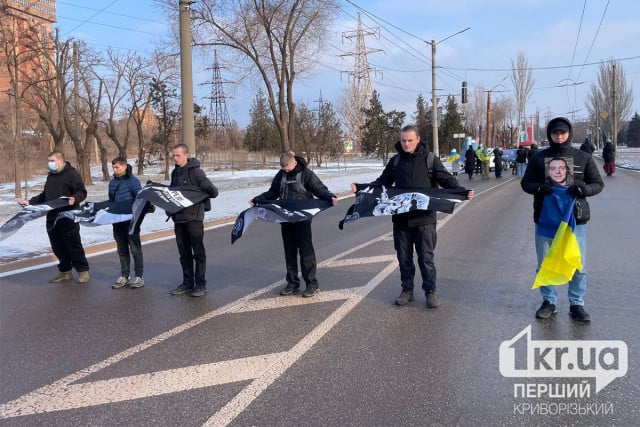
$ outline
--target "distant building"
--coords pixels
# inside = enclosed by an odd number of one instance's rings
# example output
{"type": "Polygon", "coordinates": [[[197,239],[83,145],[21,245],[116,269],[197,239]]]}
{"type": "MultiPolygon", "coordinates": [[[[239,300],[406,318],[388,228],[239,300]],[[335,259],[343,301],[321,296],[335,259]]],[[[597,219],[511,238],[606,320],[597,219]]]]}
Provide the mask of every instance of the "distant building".
{"type": "Polygon", "coordinates": [[[10,71],[14,72],[16,63],[21,73],[28,74],[29,70],[33,68],[33,63],[42,60],[40,47],[48,45],[51,39],[52,31],[52,25],[56,20],[55,0],[0,0],[0,43],[2,47],[0,51],[0,94],[4,95],[13,90],[11,86],[11,78],[10,71]]]}

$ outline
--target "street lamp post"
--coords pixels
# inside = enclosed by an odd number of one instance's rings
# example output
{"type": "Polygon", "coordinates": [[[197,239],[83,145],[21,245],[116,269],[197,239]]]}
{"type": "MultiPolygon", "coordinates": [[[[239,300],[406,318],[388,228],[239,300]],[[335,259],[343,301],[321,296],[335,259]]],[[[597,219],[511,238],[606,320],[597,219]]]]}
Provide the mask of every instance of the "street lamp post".
{"type": "Polygon", "coordinates": [[[437,157],[439,154],[438,127],[438,113],[436,91],[436,45],[454,36],[462,33],[470,29],[472,27],[467,27],[437,42],[434,39],[427,43],[431,45],[432,63],[432,104],[433,112],[432,116],[433,138],[433,152],[437,157]]]}

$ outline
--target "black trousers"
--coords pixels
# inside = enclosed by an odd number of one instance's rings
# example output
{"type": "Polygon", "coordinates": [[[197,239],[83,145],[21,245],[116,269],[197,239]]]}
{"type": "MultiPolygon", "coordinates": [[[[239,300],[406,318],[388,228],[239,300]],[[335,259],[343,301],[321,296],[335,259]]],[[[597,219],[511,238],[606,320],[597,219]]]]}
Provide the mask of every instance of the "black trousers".
{"type": "Polygon", "coordinates": [[[183,275],[183,284],[200,288],[206,288],[206,283],[205,275],[206,273],[206,254],[203,240],[204,236],[204,230],[203,221],[196,220],[183,223],[176,223],[174,227],[176,239],[183,275]]]}
{"type": "Polygon", "coordinates": [[[295,223],[281,223],[281,231],[285,255],[286,269],[286,279],[287,283],[301,284],[298,275],[298,253],[300,257],[300,264],[302,275],[307,287],[312,286],[318,286],[316,275],[316,258],[312,240],[311,221],[306,221],[295,223]]]}
{"type": "Polygon", "coordinates": [[[414,285],[415,267],[413,256],[414,247],[417,254],[418,264],[422,278],[422,289],[428,293],[436,291],[436,270],[434,260],[434,256],[437,239],[436,224],[432,223],[414,227],[409,227],[405,225],[394,224],[393,228],[394,246],[397,253],[401,276],[401,285],[404,291],[413,291],[414,285]]]}
{"type": "Polygon", "coordinates": [[[125,277],[129,277],[130,273],[130,260],[133,256],[134,266],[134,271],[135,277],[143,277],[143,272],[144,268],[143,261],[143,255],[141,245],[140,230],[137,226],[133,234],[129,235],[130,220],[125,222],[117,223],[113,223],[113,234],[117,247],[117,252],[119,257],[121,269],[121,276],[125,277]]]}
{"type": "Polygon", "coordinates": [[[81,240],[79,224],[68,218],[61,218],[56,221],[54,226],[53,221],[47,220],[47,232],[53,253],[59,259],[58,269],[62,272],[70,271],[74,267],[78,272],[89,271],[89,266],[81,240]]]}

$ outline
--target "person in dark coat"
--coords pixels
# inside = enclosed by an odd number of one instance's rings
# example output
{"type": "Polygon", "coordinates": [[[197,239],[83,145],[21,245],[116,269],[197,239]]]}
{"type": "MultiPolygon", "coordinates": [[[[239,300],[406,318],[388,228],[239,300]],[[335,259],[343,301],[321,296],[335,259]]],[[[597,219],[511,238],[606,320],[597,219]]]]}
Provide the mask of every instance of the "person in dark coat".
{"type": "Polygon", "coordinates": [[[40,204],[62,197],[69,197],[68,207],[48,211],[46,217],[46,228],[53,253],[59,260],[58,269],[60,273],[48,282],[52,283],[66,282],[72,279],[72,267],[78,272],[78,283],[87,283],[89,279],[89,266],[81,240],[79,224],[72,219],[64,217],[57,219],[58,214],[62,211],[74,209],[78,209],[81,202],[87,198],[87,192],[80,174],[66,161],[63,152],[54,151],[48,154],[48,166],[49,172],[42,192],[28,200],[20,200],[19,203],[23,205],[40,204]]]}
{"type": "MultiPolygon", "coordinates": [[[[436,294],[435,250],[437,238],[436,224],[438,219],[434,210],[415,210],[392,216],[394,247],[396,251],[400,269],[402,290],[400,296],[395,300],[396,305],[403,306],[413,300],[415,268],[413,256],[415,249],[422,278],[422,288],[425,293],[427,308],[436,308],[439,304],[436,294]]],[[[440,186],[444,188],[461,188],[456,180],[445,168],[438,156],[433,155],[432,171],[428,170],[429,154],[426,144],[421,142],[417,128],[412,125],[402,127],[400,144],[396,144],[397,155],[390,159],[381,175],[368,185],[390,187],[394,185],[399,188],[430,188],[440,186]]],[[[474,191],[470,189],[467,193],[468,201],[474,197],[474,191]]],[[[356,193],[358,184],[352,182],[352,191],[356,193]]]]}
{"type": "Polygon", "coordinates": [[[604,165],[603,167],[605,172],[607,176],[611,176],[615,171],[615,148],[613,144],[610,139],[604,144],[602,152],[602,157],[604,161],[604,165]]]}
{"type": "MultiPolygon", "coordinates": [[[[207,199],[201,202],[196,203],[177,212],[171,216],[174,223],[174,229],[183,275],[182,283],[176,288],[171,291],[172,296],[187,293],[193,297],[202,297],[206,292],[206,253],[204,243],[204,216],[206,205],[211,202],[207,199]]],[[[172,150],[175,166],[171,174],[171,181],[170,186],[194,186],[207,193],[211,199],[218,196],[218,189],[214,186],[200,167],[199,159],[189,157],[189,150],[186,144],[181,143],[174,146],[172,150]]]]}
{"type": "Polygon", "coordinates": [[[525,171],[527,160],[527,154],[528,150],[524,146],[520,146],[516,153],[516,161],[515,159],[517,175],[519,177],[523,177],[525,171]]]}
{"type": "Polygon", "coordinates": [[[584,142],[581,144],[580,149],[581,150],[589,154],[590,155],[592,155],[595,150],[595,147],[591,143],[589,140],[589,138],[585,138],[584,142]]]}
{"type": "Polygon", "coordinates": [[[494,170],[496,178],[501,178],[502,176],[503,164],[503,152],[501,148],[500,147],[496,147],[493,151],[494,157],[494,170]]]}
{"type": "MultiPolygon", "coordinates": [[[[569,120],[562,117],[551,119],[547,126],[547,136],[550,143],[549,147],[538,152],[530,161],[521,182],[522,189],[533,196],[535,231],[535,244],[539,270],[551,246],[558,224],[550,225],[541,221],[543,211],[554,208],[550,198],[554,191],[554,184],[547,181],[550,175],[548,170],[552,162],[563,160],[565,169],[564,176],[561,180],[567,184],[561,189],[565,192],[562,196],[568,196],[576,198],[574,212],[576,225],[573,231],[580,249],[582,269],[576,270],[567,287],[570,308],[569,313],[573,320],[580,322],[590,322],[590,316],[583,308],[586,288],[586,224],[590,218],[590,210],[586,198],[601,193],[604,183],[598,171],[597,166],[591,155],[571,146],[572,126],[569,120]]],[[[557,294],[560,287],[550,284],[539,287],[543,301],[535,316],[544,319],[549,318],[556,313],[557,294]]]]}
{"type": "MultiPolygon", "coordinates": [[[[301,271],[307,288],[302,292],[302,297],[311,297],[319,293],[319,285],[316,276],[317,265],[315,252],[312,241],[311,219],[299,222],[281,222],[281,232],[285,254],[286,274],[287,285],[280,291],[280,295],[286,296],[296,294],[300,285],[300,279],[298,275],[298,256],[299,254],[301,271]]],[[[335,194],[331,192],[327,188],[312,170],[308,168],[305,160],[289,151],[282,154],[280,158],[281,170],[274,176],[269,190],[253,198],[248,203],[253,206],[257,202],[268,200],[289,200],[317,198],[330,202],[335,206],[338,200],[335,194]]]]}
{"type": "Polygon", "coordinates": [[[465,154],[465,172],[469,175],[469,179],[473,181],[473,176],[475,169],[476,162],[477,156],[471,145],[470,144],[465,154]]]}

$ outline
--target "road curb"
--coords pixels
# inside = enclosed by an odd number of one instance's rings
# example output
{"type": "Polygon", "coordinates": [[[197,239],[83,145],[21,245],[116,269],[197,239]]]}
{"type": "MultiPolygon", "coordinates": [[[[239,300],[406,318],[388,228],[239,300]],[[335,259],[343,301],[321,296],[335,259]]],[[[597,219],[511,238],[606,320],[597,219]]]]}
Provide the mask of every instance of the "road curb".
{"type": "MultiPolygon", "coordinates": [[[[8,273],[13,271],[31,267],[41,264],[52,262],[57,262],[57,258],[53,254],[49,247],[45,253],[35,253],[32,255],[27,254],[23,255],[24,259],[2,263],[0,266],[0,274],[8,273]]],[[[116,249],[115,240],[109,242],[97,243],[85,247],[85,254],[90,255],[116,249]]],[[[172,227],[171,229],[161,230],[141,235],[141,242],[147,242],[169,237],[174,235],[174,231],[172,227]]],[[[235,223],[236,216],[204,221],[205,230],[216,227],[235,223]]],[[[338,194],[339,199],[354,195],[350,191],[338,194]]]]}

